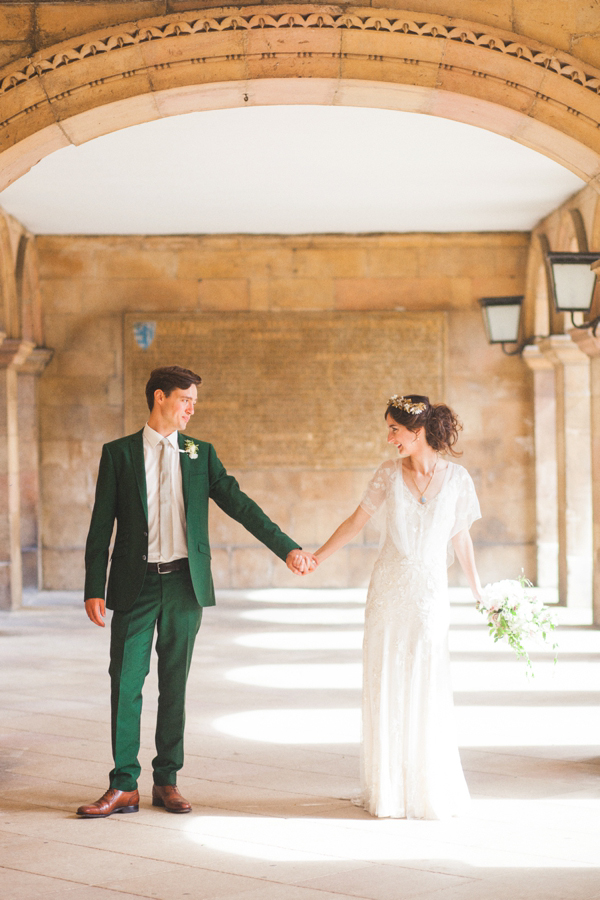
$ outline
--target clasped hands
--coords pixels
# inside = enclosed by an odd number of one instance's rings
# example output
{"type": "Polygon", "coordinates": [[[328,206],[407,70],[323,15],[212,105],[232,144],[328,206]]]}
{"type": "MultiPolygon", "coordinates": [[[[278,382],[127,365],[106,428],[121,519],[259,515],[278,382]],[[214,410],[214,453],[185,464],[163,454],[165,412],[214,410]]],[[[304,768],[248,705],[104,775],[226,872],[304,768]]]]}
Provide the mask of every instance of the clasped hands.
{"type": "Polygon", "coordinates": [[[297,548],[288,553],[286,560],[287,567],[293,572],[298,575],[306,575],[313,571],[319,564],[317,558],[312,554],[297,548]]]}

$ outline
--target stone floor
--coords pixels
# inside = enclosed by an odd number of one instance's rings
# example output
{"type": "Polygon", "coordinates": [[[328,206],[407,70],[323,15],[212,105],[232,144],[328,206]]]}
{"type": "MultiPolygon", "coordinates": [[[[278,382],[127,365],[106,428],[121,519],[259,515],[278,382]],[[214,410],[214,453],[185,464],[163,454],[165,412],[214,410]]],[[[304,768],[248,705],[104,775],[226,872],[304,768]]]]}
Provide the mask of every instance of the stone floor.
{"type": "Polygon", "coordinates": [[[189,685],[186,765],[179,784],[195,806],[192,815],[174,817],[149,803],[155,693],[154,673],[147,684],[143,729],[142,801],[139,813],[96,821],[76,819],[74,808],[104,792],[109,766],[108,631],[90,625],[75,595],[33,594],[22,612],[0,614],[1,744],[0,817],[0,897],[4,900],[117,900],[121,898],[273,900],[392,900],[434,897],[438,900],[600,900],[600,634],[575,613],[561,609],[560,658],[555,668],[548,653],[535,656],[536,677],[530,681],[505,647],[492,644],[464,592],[454,591],[451,643],[461,752],[474,803],[468,816],[447,822],[375,820],[348,802],[358,780],[360,650],[363,591],[306,591],[223,592],[216,609],[206,611],[189,685]]]}

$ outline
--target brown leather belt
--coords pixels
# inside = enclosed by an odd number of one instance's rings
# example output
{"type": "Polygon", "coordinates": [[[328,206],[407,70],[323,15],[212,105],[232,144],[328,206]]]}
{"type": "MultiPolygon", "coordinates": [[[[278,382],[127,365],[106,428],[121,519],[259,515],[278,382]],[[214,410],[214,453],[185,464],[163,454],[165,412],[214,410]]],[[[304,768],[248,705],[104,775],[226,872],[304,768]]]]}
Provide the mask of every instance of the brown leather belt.
{"type": "Polygon", "coordinates": [[[181,571],[189,569],[189,563],[188,558],[181,558],[169,562],[151,563],[147,563],[147,572],[157,574],[168,574],[174,572],[181,571]]]}

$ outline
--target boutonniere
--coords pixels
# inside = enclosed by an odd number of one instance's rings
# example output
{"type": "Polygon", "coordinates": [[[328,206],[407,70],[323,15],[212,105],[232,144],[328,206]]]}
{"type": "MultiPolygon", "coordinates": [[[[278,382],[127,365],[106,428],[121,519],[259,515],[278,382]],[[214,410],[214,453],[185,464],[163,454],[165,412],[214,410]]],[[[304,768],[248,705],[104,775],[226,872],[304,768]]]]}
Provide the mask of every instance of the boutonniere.
{"type": "Polygon", "coordinates": [[[186,439],[184,443],[184,449],[178,451],[181,453],[186,453],[190,459],[198,459],[198,448],[194,441],[190,439],[186,439]]]}

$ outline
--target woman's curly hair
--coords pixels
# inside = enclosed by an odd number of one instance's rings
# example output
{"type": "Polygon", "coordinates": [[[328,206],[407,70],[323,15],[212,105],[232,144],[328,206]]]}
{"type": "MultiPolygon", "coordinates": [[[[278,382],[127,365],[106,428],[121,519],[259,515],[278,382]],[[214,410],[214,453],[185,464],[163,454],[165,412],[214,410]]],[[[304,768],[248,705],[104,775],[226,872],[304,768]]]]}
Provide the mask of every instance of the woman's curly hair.
{"type": "Polygon", "coordinates": [[[455,457],[463,454],[453,449],[458,439],[459,433],[463,428],[462,424],[454,412],[445,404],[431,404],[427,396],[410,394],[398,399],[406,402],[407,406],[420,404],[426,406],[422,412],[411,412],[390,401],[385,412],[385,417],[390,416],[399,424],[414,432],[420,427],[424,427],[427,442],[436,452],[447,453],[455,457]]]}

